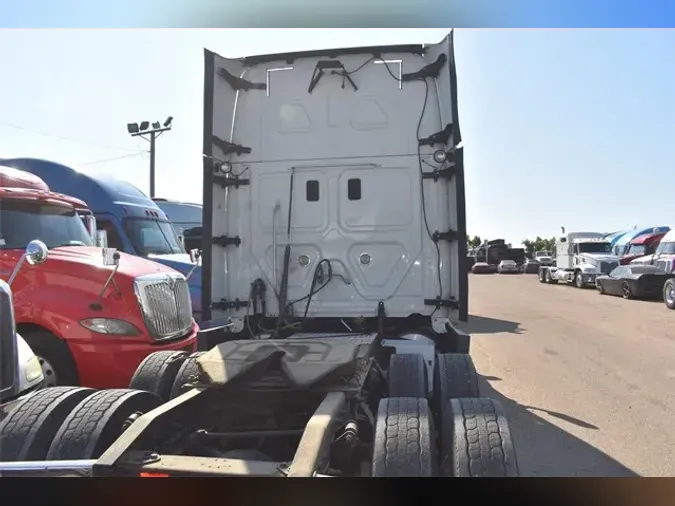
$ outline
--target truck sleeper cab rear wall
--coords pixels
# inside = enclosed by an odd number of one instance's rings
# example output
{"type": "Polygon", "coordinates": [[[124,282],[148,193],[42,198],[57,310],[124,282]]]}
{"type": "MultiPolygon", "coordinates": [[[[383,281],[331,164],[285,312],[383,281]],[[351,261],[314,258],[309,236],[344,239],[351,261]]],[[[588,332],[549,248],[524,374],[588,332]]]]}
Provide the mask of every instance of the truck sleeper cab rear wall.
{"type": "Polygon", "coordinates": [[[417,314],[428,320],[432,314],[436,333],[450,320],[467,321],[467,272],[461,262],[466,256],[463,158],[457,110],[455,67],[451,34],[438,44],[344,49],[230,59],[205,51],[204,204],[202,278],[204,319],[233,319],[232,331],[242,331],[252,284],[259,278],[266,286],[266,317],[272,319],[283,309],[273,294],[286,282],[289,302],[308,297],[319,261],[329,261],[333,279],[310,302],[306,314],[311,318],[356,320],[378,316],[400,320],[417,314]],[[287,277],[284,272],[285,244],[291,243],[287,277]],[[354,72],[341,78],[330,70],[354,72]]]}

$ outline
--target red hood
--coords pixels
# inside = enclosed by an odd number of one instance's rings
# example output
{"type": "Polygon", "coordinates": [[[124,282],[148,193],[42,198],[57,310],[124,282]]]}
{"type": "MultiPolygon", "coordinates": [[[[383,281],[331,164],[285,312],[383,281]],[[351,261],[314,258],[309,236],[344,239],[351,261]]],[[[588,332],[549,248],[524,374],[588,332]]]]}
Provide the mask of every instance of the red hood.
{"type": "MultiPolygon", "coordinates": [[[[113,266],[105,266],[103,263],[102,249],[97,247],[72,246],[50,249],[47,261],[42,267],[51,270],[60,269],[56,266],[63,262],[80,264],[98,268],[105,272],[109,273],[113,268],[113,266]]],[[[175,270],[161,264],[140,257],[120,252],[119,268],[116,274],[127,275],[133,278],[139,275],[162,272],[175,272],[175,270]]]]}

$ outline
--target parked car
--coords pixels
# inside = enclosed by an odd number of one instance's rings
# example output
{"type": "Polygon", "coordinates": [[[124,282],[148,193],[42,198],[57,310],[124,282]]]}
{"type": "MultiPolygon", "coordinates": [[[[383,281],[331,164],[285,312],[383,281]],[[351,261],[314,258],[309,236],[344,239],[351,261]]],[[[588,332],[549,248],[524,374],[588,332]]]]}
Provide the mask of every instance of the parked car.
{"type": "Polygon", "coordinates": [[[494,273],[494,271],[493,266],[492,266],[485,262],[477,262],[472,266],[471,271],[472,273],[477,274],[490,274],[494,273]]]}
{"type": "Polygon", "coordinates": [[[516,262],[512,260],[502,260],[499,264],[497,269],[498,273],[502,274],[513,273],[520,273],[519,268],[516,262]]]}
{"type": "Polygon", "coordinates": [[[526,260],[521,267],[521,272],[526,273],[537,273],[539,272],[539,268],[541,264],[536,260],[532,259],[526,259],[526,260]]]}
{"type": "Polygon", "coordinates": [[[667,273],[659,267],[650,265],[632,265],[619,265],[607,275],[598,276],[596,279],[596,286],[600,294],[604,294],[621,296],[627,299],[636,298],[657,298],[665,293],[665,285],[667,281],[673,278],[673,274],[667,273]]]}

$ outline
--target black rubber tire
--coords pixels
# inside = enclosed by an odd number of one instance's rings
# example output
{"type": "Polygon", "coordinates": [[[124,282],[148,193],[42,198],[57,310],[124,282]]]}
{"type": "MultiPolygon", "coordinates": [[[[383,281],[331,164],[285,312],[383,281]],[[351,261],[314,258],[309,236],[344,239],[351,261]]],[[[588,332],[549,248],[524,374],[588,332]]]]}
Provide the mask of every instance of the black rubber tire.
{"type": "Polygon", "coordinates": [[[584,288],[583,279],[583,274],[580,272],[582,271],[578,271],[574,273],[574,286],[579,289],[583,289],[584,288]]]}
{"type": "Polygon", "coordinates": [[[381,399],[378,409],[374,438],[371,473],[373,477],[434,477],[437,473],[437,451],[436,438],[432,416],[426,399],[412,398],[390,398],[381,399]]]}
{"type": "Polygon", "coordinates": [[[596,287],[600,295],[605,295],[606,293],[606,291],[604,289],[604,288],[601,283],[596,283],[596,287]]]}
{"type": "MultiPolygon", "coordinates": [[[[44,330],[29,330],[27,331],[22,329],[19,332],[38,358],[40,360],[47,360],[52,367],[54,371],[56,378],[55,386],[80,386],[79,375],[75,361],[66,342],[48,331],[44,330]]],[[[49,378],[45,378],[46,385],[50,385],[49,378]]]]}
{"type": "Polygon", "coordinates": [[[463,399],[451,399],[441,417],[440,439],[441,467],[440,473],[445,477],[517,477],[519,473],[515,450],[507,420],[500,403],[494,399],[484,398],[467,398],[463,399]]]}
{"type": "Polygon", "coordinates": [[[390,357],[388,373],[389,397],[399,397],[426,398],[429,392],[427,367],[421,354],[395,354],[390,357]]]}
{"type": "Polygon", "coordinates": [[[171,389],[169,399],[173,399],[188,391],[182,386],[186,384],[194,382],[198,378],[200,371],[196,362],[197,358],[206,352],[195,352],[188,357],[182,364],[177,374],[171,389]]]}
{"type": "Polygon", "coordinates": [[[467,354],[437,354],[434,369],[434,396],[438,399],[437,408],[441,410],[442,404],[440,401],[442,399],[446,401],[452,398],[479,397],[478,375],[471,356],[467,354]]]}
{"type": "Polygon", "coordinates": [[[0,423],[0,461],[15,461],[44,460],[46,456],[53,439],[64,421],[75,406],[97,391],[90,388],[68,386],[64,387],[53,387],[40,390],[18,402],[0,423]]]}
{"type": "Polygon", "coordinates": [[[546,270],[539,270],[538,273],[538,278],[539,282],[543,284],[546,282],[545,275],[546,270]]]}
{"type": "Polygon", "coordinates": [[[546,270],[544,273],[545,283],[548,284],[552,284],[552,278],[551,274],[549,270],[546,270]]]}
{"type": "Polygon", "coordinates": [[[154,393],[160,397],[164,403],[169,400],[174,382],[181,367],[189,355],[186,351],[159,351],[151,354],[146,357],[137,368],[129,384],[129,389],[141,390],[154,393]]]}
{"type": "Polygon", "coordinates": [[[665,304],[668,309],[675,310],[675,299],[672,304],[668,302],[667,294],[669,290],[675,289],[675,280],[671,279],[667,279],[665,283],[663,289],[663,299],[665,304]]]}
{"type": "Polygon", "coordinates": [[[621,287],[622,291],[622,297],[625,299],[632,299],[633,295],[630,286],[627,282],[623,282],[621,287]]]}
{"type": "Polygon", "coordinates": [[[125,389],[113,389],[99,391],[85,399],[75,407],[63,423],[53,440],[47,454],[47,460],[97,459],[108,447],[114,443],[124,430],[124,423],[133,413],[146,413],[154,409],[162,404],[161,399],[155,394],[149,392],[125,389]]]}

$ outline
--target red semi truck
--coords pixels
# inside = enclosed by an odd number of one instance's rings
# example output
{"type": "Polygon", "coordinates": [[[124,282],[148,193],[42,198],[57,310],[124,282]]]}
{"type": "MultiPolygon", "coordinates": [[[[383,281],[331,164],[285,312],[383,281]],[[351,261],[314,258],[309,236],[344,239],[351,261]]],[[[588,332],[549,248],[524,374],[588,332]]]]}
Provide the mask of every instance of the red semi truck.
{"type": "Polygon", "coordinates": [[[147,355],[160,350],[195,351],[198,327],[193,318],[188,287],[183,275],[168,267],[142,258],[95,246],[95,222],[85,203],[68,196],[51,192],[42,180],[30,174],[0,165],[0,279],[7,280],[31,240],[41,240],[49,249],[47,261],[39,265],[24,265],[12,283],[17,329],[40,359],[45,377],[45,386],[80,385],[97,388],[127,387],[136,368],[147,355]]]}
{"type": "Polygon", "coordinates": [[[628,246],[625,253],[620,260],[621,265],[625,265],[630,264],[632,260],[647,255],[653,254],[660,243],[661,239],[667,234],[665,233],[652,233],[640,235],[631,241],[628,246]]]}

